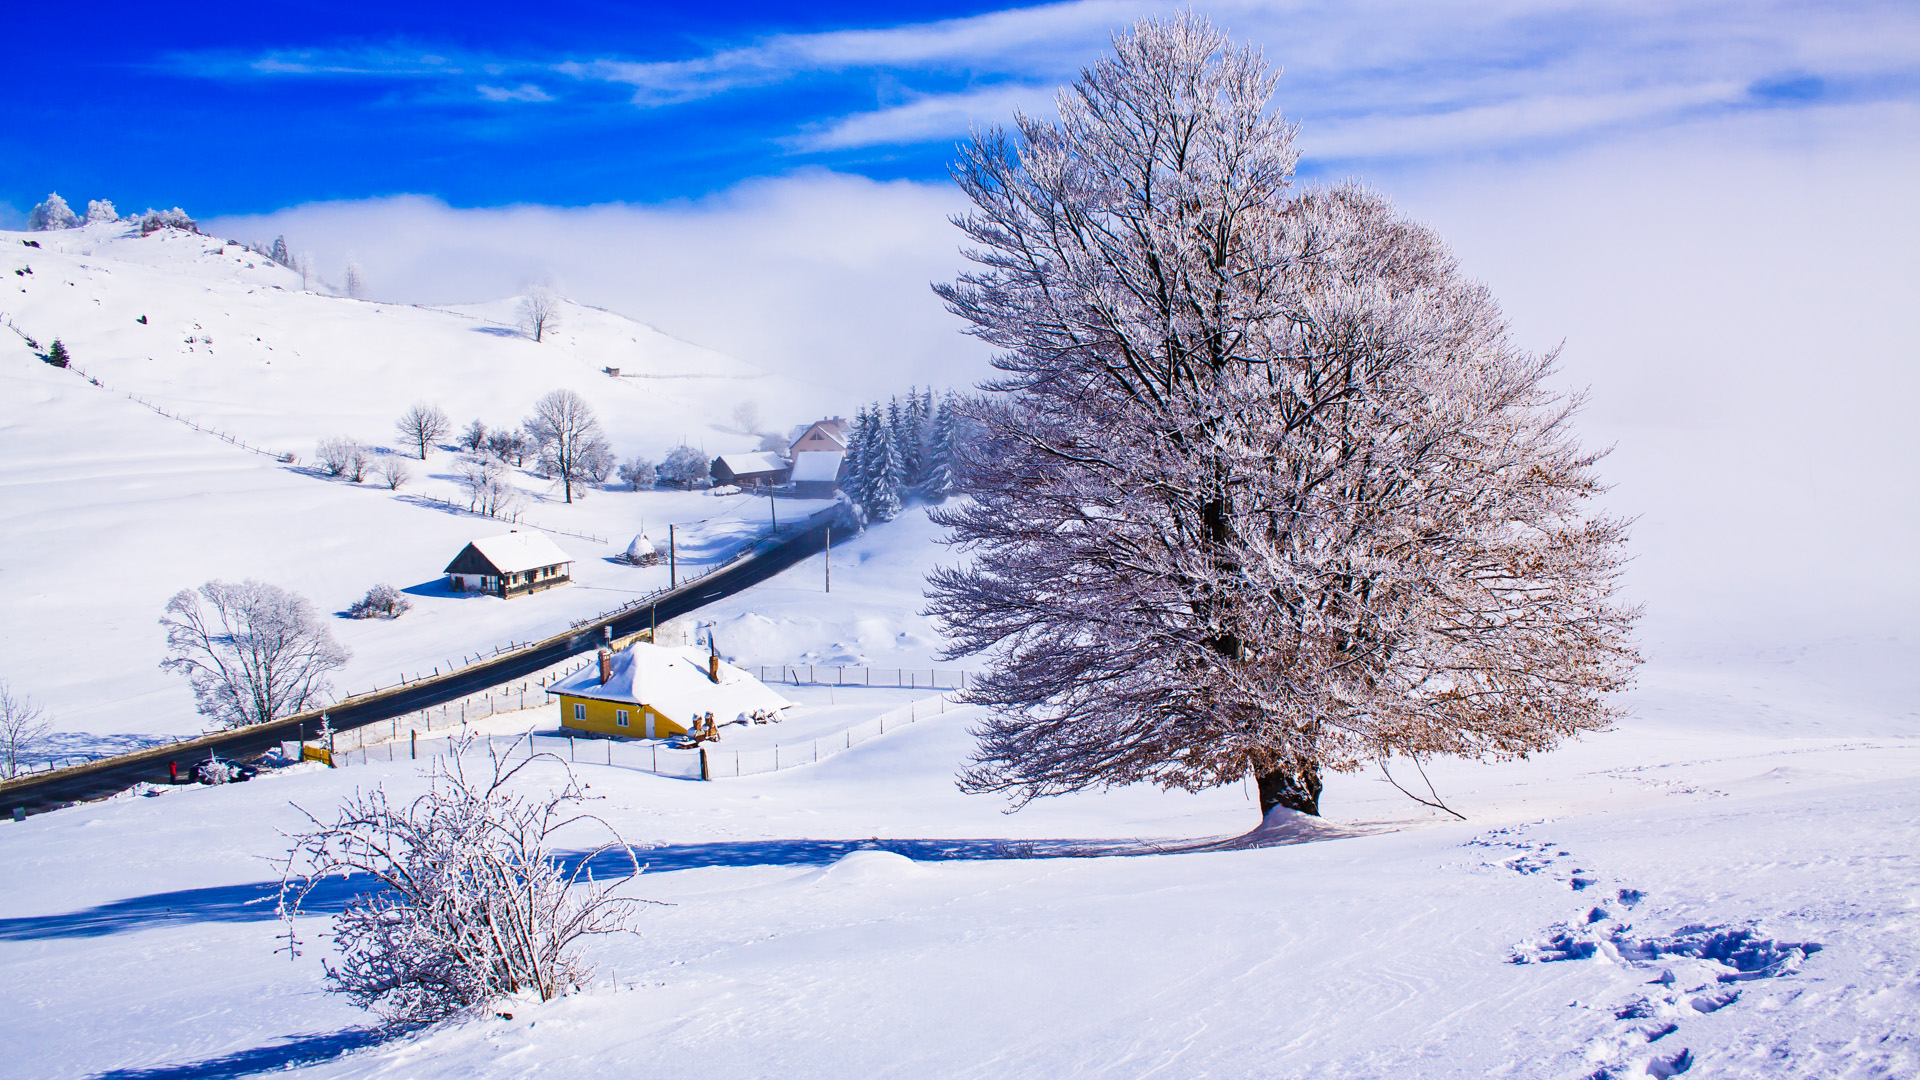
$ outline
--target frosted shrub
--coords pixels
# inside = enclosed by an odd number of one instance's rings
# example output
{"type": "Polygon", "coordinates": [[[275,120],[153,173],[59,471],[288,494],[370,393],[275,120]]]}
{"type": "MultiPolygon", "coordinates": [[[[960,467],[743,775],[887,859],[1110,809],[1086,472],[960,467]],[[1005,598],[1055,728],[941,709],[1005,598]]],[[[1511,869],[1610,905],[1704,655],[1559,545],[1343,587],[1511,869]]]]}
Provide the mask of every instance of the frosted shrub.
{"type": "Polygon", "coordinates": [[[425,1024],[474,1010],[504,995],[529,994],[546,1001],[579,987],[592,973],[577,951],[584,937],[630,931],[631,905],[645,902],[612,894],[642,870],[633,851],[605,821],[580,809],[588,800],[565,763],[549,754],[532,754],[530,743],[489,750],[490,776],[470,780],[463,756],[475,750],[470,740],[435,764],[430,790],[409,803],[394,804],[381,788],[347,797],[331,824],[307,814],[314,829],[294,836],[283,873],[279,912],[287,924],[286,949],[296,957],[300,947],[293,923],[310,893],[329,877],[357,877],[370,887],[334,918],[330,934],[340,962],[323,962],[329,988],[398,1027],[425,1024]],[[554,855],[556,834],[596,825],[609,839],[566,866],[554,855]],[[560,789],[526,796],[509,789],[523,769],[542,758],[562,771],[560,789]],[[596,881],[594,865],[611,866],[614,877],[596,881]]]}
{"type": "Polygon", "coordinates": [[[364,597],[349,607],[347,614],[355,619],[379,618],[394,619],[411,609],[411,602],[399,591],[390,585],[378,584],[369,589],[364,597]]]}
{"type": "Polygon", "coordinates": [[[704,453],[693,447],[684,444],[671,450],[657,470],[658,477],[663,480],[690,489],[697,483],[708,478],[710,464],[704,453]]]}
{"type": "Polygon", "coordinates": [[[85,219],[88,224],[117,222],[119,218],[118,212],[110,200],[90,200],[85,219]]]}
{"type": "Polygon", "coordinates": [[[651,487],[655,478],[655,468],[652,462],[644,458],[636,457],[619,466],[617,476],[631,490],[636,491],[651,487]]]}

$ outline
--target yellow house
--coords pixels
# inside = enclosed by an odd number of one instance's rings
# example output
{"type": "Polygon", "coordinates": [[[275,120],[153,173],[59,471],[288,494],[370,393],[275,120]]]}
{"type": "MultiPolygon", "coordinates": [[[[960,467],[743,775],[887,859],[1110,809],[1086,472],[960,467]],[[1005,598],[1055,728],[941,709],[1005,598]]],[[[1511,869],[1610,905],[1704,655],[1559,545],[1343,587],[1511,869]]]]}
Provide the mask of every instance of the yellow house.
{"type": "Polygon", "coordinates": [[[638,642],[621,651],[601,650],[597,662],[551,685],[547,692],[559,699],[561,726],[577,732],[639,738],[660,738],[687,732],[695,719],[711,712],[717,723],[726,723],[762,711],[776,712],[793,704],[747,673],[693,647],[667,647],[638,642]]]}

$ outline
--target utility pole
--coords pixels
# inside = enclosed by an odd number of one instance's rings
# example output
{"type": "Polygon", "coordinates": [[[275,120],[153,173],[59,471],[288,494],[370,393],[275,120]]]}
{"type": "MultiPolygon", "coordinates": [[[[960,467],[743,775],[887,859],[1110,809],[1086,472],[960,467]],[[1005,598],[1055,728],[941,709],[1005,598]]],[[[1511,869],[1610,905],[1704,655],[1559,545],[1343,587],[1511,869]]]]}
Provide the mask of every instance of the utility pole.
{"type": "Polygon", "coordinates": [[[769,496],[770,510],[772,521],[771,527],[773,531],[777,532],[777,509],[775,497],[770,485],[768,491],[769,496]]]}
{"type": "Polygon", "coordinates": [[[674,525],[669,523],[670,588],[677,587],[677,557],[675,543],[674,525]]]}
{"type": "Polygon", "coordinates": [[[825,591],[830,594],[831,588],[831,528],[830,524],[826,527],[824,568],[825,572],[825,591]]]}

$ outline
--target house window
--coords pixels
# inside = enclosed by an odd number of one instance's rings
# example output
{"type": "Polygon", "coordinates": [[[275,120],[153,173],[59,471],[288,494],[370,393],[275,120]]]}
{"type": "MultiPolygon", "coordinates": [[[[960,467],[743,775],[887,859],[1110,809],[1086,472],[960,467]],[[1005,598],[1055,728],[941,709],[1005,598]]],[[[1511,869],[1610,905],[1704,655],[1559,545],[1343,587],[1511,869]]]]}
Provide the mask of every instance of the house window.
{"type": "Polygon", "coordinates": [[[575,703],[573,708],[574,720],[586,720],[586,707],[584,703],[575,703]]]}
{"type": "Polygon", "coordinates": [[[616,724],[623,727],[629,726],[629,710],[621,709],[616,711],[616,724]]]}

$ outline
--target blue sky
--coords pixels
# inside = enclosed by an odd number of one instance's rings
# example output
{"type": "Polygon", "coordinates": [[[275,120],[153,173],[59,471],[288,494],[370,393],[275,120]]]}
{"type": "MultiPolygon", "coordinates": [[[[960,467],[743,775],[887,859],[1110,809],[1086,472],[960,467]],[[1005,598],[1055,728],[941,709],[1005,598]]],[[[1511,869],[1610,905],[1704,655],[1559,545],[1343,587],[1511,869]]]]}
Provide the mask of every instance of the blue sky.
{"type": "MultiPolygon", "coordinates": [[[[6,121],[0,133],[0,200],[18,213],[52,189],[75,201],[107,196],[125,210],[177,204],[200,216],[260,213],[303,203],[421,193],[458,207],[659,202],[706,195],[745,180],[815,168],[879,179],[937,180],[968,123],[1004,120],[1016,106],[1045,110],[1053,89],[1101,52],[1109,31],[1166,5],[1106,0],[1018,7],[939,0],[879,3],[643,5],[555,0],[537,5],[265,3],[88,8],[84,17],[50,4],[12,14],[6,121]]],[[[1230,2],[1202,8],[1287,69],[1281,107],[1304,122],[1305,172],[1391,167],[1438,158],[1553,152],[1613,135],[1736,114],[1920,99],[1920,19],[1911,3],[1410,3],[1374,0],[1340,5],[1230,2]]]]}

